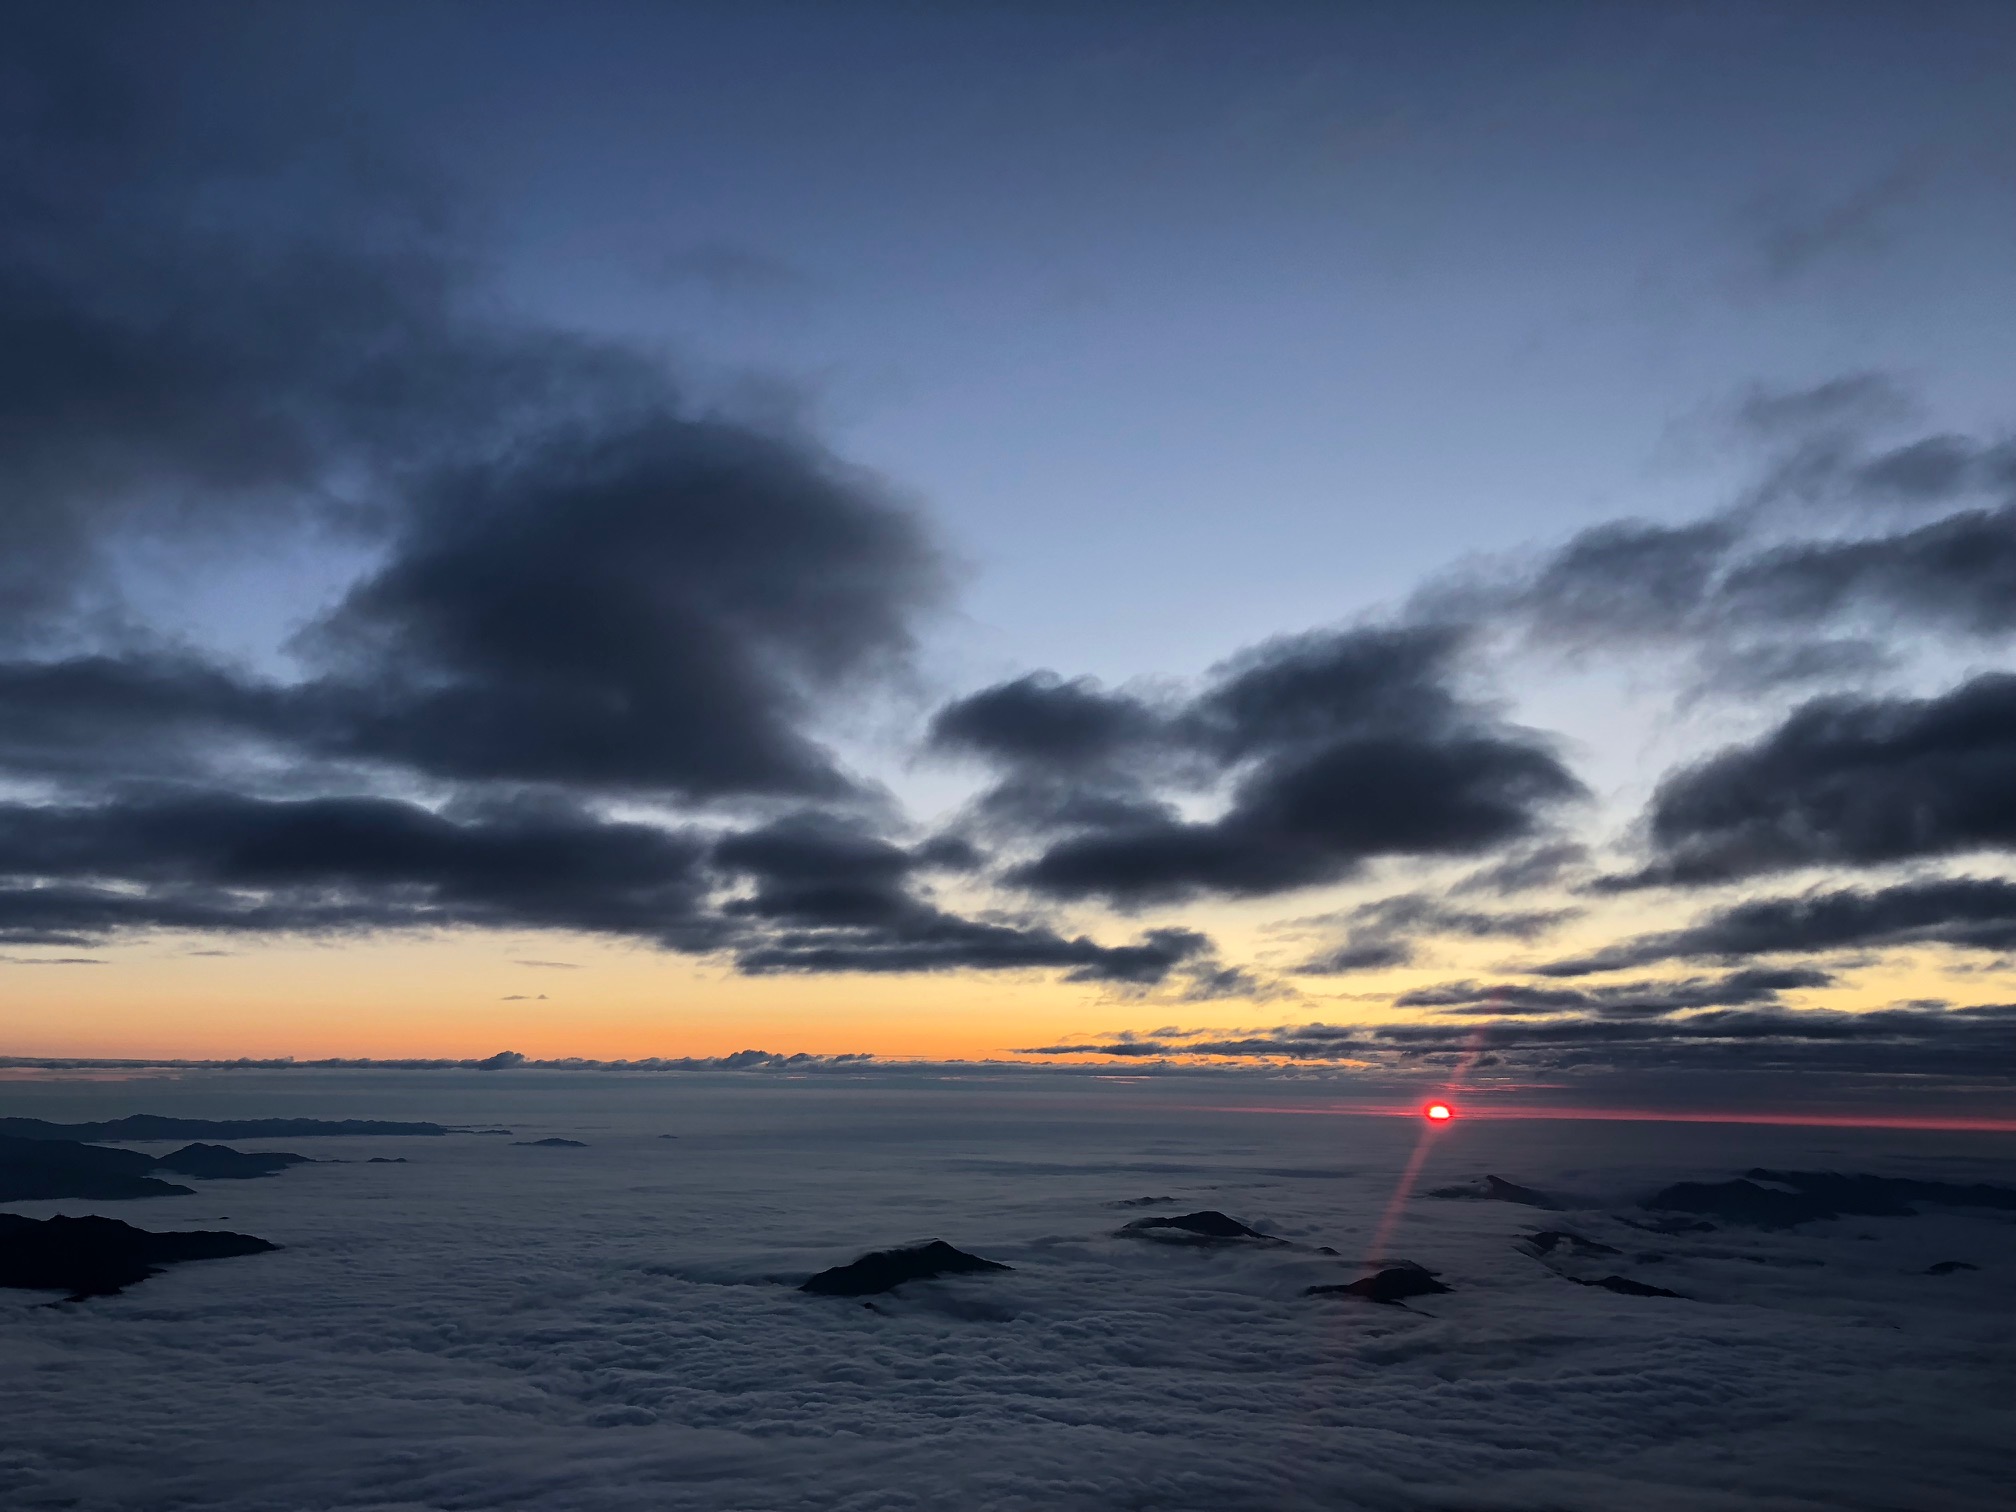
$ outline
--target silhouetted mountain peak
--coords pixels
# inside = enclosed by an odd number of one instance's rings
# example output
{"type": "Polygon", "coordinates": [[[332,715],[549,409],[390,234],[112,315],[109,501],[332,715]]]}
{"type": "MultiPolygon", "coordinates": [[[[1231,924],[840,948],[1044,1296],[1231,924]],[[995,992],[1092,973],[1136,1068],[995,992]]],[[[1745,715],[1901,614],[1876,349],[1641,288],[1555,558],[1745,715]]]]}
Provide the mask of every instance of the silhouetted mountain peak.
{"type": "Polygon", "coordinates": [[[1494,1175],[1486,1175],[1476,1181],[1451,1185],[1431,1190],[1426,1195],[1433,1198],[1446,1199],[1500,1201],[1556,1211],[1562,1206],[1556,1199],[1539,1191],[1512,1183],[1494,1175]]]}
{"type": "Polygon", "coordinates": [[[0,1287],[66,1290],[72,1300],[112,1294],[156,1273],[159,1266],[191,1260],[229,1257],[277,1250],[279,1246],[253,1236],[223,1231],[149,1232],[110,1218],[57,1216],[41,1221],[11,1214],[0,1214],[0,1287]]]}
{"type": "Polygon", "coordinates": [[[201,1179],[245,1179],[272,1175],[295,1164],[310,1163],[309,1157],[283,1152],[241,1152],[227,1146],[203,1143],[193,1143],[155,1160],[154,1167],[201,1179]]]}
{"type": "Polygon", "coordinates": [[[1411,1297],[1452,1292],[1453,1288],[1438,1280],[1426,1268],[1404,1263],[1387,1267],[1349,1284],[1317,1285],[1305,1289],[1304,1295],[1351,1295],[1384,1305],[1400,1304],[1411,1297]]]}
{"type": "Polygon", "coordinates": [[[69,1140],[0,1136],[0,1202],[67,1199],[118,1200],[153,1196],[190,1195],[193,1189],[147,1176],[155,1161],[144,1153],[98,1147],[69,1140]]]}
{"type": "Polygon", "coordinates": [[[1678,1182],[1644,1200],[1645,1208],[1714,1216],[1729,1221],[1761,1227],[1783,1227],[1840,1216],[1832,1207],[1808,1193],[1762,1186],[1751,1180],[1741,1178],[1719,1183],[1678,1182]]]}
{"type": "Polygon", "coordinates": [[[812,1294],[853,1297],[884,1293],[906,1282],[948,1275],[1012,1270],[1010,1266],[965,1253],[943,1241],[935,1239],[921,1246],[872,1252],[851,1263],[823,1271],[807,1279],[798,1289],[812,1294]]]}
{"type": "Polygon", "coordinates": [[[140,1114],[111,1120],[65,1124],[27,1117],[0,1117],[0,1135],[32,1139],[143,1141],[290,1138],[327,1136],[439,1136],[449,1131],[435,1123],[348,1119],[336,1120],[293,1118],[218,1120],[181,1118],[140,1114]]]}
{"type": "Polygon", "coordinates": [[[1283,1242],[1259,1232],[1220,1212],[1212,1209],[1181,1215],[1160,1215],[1134,1220],[1119,1230],[1121,1234],[1185,1242],[1227,1241],[1249,1239],[1272,1243],[1283,1242]]]}

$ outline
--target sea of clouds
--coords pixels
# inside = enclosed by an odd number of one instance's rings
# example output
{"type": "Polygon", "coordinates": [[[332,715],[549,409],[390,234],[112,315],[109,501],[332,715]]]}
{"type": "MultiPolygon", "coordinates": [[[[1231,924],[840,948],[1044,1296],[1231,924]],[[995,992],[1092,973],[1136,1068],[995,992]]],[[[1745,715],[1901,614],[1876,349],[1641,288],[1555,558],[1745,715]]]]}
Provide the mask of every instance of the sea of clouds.
{"type": "Polygon", "coordinates": [[[1415,1191],[1485,1173],[1574,1195],[1574,1213],[1412,1195],[1377,1237],[1422,1131],[1413,1119],[1334,1115],[1323,1087],[1047,1077],[294,1071],[0,1083],[3,1111],[38,1116],[373,1116],[504,1122],[514,1135],[236,1142],[343,1160],[137,1203],[16,1203],[23,1214],[99,1212],[153,1229],[226,1227],[278,1241],[281,1253],[179,1266],[118,1297],[50,1307],[47,1293],[0,1292],[0,1505],[88,1512],[739,1509],[1427,1509],[1510,1512],[2000,1508],[2016,1433],[2016,1214],[1962,1211],[1665,1237],[1624,1226],[1631,1201],[1671,1179],[1720,1179],[1755,1163],[1976,1181],[2016,1177],[2016,1136],[1720,1125],[1472,1120],[1435,1133],[1415,1191]],[[1013,1273],[912,1284],[870,1307],[795,1291],[805,1275],[875,1248],[935,1237],[1013,1266],[1013,1273]],[[1635,1298],[1573,1284],[1515,1246],[1521,1234],[1564,1226],[1627,1251],[1613,1267],[1691,1299],[1635,1298]],[[1295,1245],[1196,1249],[1114,1236],[1143,1211],[1222,1210],[1295,1245]],[[1432,1266],[1455,1290],[1402,1309],[1301,1293],[1389,1257],[1432,1266]],[[581,1149],[515,1146],[548,1135],[585,1140],[581,1149]],[[1951,1258],[1981,1269],[1929,1277],[1926,1266],[1951,1258]]]}

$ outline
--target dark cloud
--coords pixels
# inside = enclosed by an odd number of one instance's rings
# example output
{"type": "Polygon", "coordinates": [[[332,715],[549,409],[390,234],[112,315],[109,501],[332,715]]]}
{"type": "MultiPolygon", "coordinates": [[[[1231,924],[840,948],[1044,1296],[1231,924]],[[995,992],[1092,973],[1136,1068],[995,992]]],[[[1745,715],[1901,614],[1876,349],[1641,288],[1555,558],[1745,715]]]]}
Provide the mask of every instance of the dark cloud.
{"type": "Polygon", "coordinates": [[[2016,848],[2016,676],[1996,672],[1975,677],[1942,695],[1921,699],[1832,698],[1809,701],[1763,738],[1721,753],[1662,781],[1651,807],[1648,831],[1658,859],[1629,882],[1703,883],[1804,866],[1865,864],[2016,848]]]}
{"type": "Polygon", "coordinates": [[[946,911],[915,892],[915,875],[939,864],[938,846],[907,851],[828,816],[802,815],[715,839],[654,825],[617,822],[553,801],[491,801],[442,812],[374,796],[280,800],[178,792],[77,805],[0,805],[0,943],[58,946],[159,929],[271,934],[461,927],[563,930],[630,938],[683,952],[729,951],[747,973],[1059,970],[1072,980],[1148,988],[1181,971],[1193,996],[1254,996],[1262,986],[1216,961],[1206,935],[1172,927],[1147,931],[1131,944],[1109,946],[1026,919],[973,919],[946,911]],[[753,891],[721,893],[740,879],[755,882],[753,891]]]}
{"type": "Polygon", "coordinates": [[[1213,996],[1251,996],[1252,985],[1217,966],[1208,937],[1191,930],[1167,928],[1148,931],[1133,944],[1110,947],[1027,919],[973,919],[948,912],[917,893],[917,875],[946,862],[943,843],[929,843],[910,851],[829,816],[802,814],[723,839],[713,850],[717,867],[751,879],[755,888],[725,905],[729,915],[760,922],[760,931],[738,945],[740,969],[756,974],[798,972],[923,972],[1062,969],[1068,980],[1155,987],[1182,967],[1194,986],[1210,982],[1213,996]]]}
{"type": "Polygon", "coordinates": [[[1541,976],[1572,977],[1633,968],[1670,960],[1732,960],[1779,953],[1814,953],[1925,945],[2003,952],[2016,949],[2016,883],[1999,879],[1953,878],[1906,882],[1875,889],[1817,888],[1798,896],[1752,900],[1714,910],[1681,929],[1635,936],[1591,953],[1529,968],[1541,976]]]}
{"type": "Polygon", "coordinates": [[[173,795],[88,805],[6,805],[0,817],[0,939],[55,944],[147,929],[282,932],[454,926],[558,928],[639,937],[680,949],[709,948],[724,937],[720,924],[706,915],[705,846],[694,837],[647,825],[609,822],[557,804],[498,804],[452,817],[408,803],[367,797],[261,800],[231,794],[173,795]]]}
{"type": "Polygon", "coordinates": [[[1379,855],[1474,855],[1530,834],[1545,810],[1582,790],[1539,737],[1503,726],[1453,690],[1461,633],[1442,627],[1376,627],[1272,641],[1221,667],[1198,695],[1163,712],[1077,684],[1031,678],[985,691],[943,710],[935,726],[939,740],[985,751],[1007,770],[1004,780],[978,807],[984,822],[1009,830],[1060,832],[1008,876],[1022,886],[1053,897],[1101,897],[1127,905],[1206,894],[1262,895],[1340,879],[1379,855]],[[1225,810],[1213,820],[1187,819],[1159,788],[1228,786],[1225,810]]]}
{"type": "Polygon", "coordinates": [[[1195,740],[1230,761],[1273,755],[1354,737],[1379,737],[1401,732],[1429,735],[1468,729],[1481,723],[1480,712],[1465,705],[1450,685],[1468,632],[1453,626],[1415,625],[1318,632],[1274,639],[1242,653],[1215,670],[1214,680],[1183,713],[1195,740]]]}
{"type": "Polygon", "coordinates": [[[1380,899],[1349,910],[1338,919],[1349,931],[1342,942],[1296,968],[1305,974],[1339,974],[1413,963],[1423,940],[1438,937],[1534,939],[1580,913],[1572,908],[1537,910],[1484,910],[1462,907],[1428,893],[1416,892],[1380,899]]]}
{"type": "Polygon", "coordinates": [[[1734,1075],[1824,1076],[1903,1086],[1930,1075],[2001,1083],[2016,1076],[2016,1004],[1964,1008],[1907,1005],[1855,1013],[1770,1006],[1716,1009],[1680,1016],[1583,1015],[1504,1019],[1462,1025],[1392,1024],[1378,1026],[1305,1024],[1227,1037],[1205,1032],[1156,1038],[1060,1043],[1018,1050],[1028,1056],[1091,1055],[1150,1061],[1193,1056],[1239,1061],[1350,1062],[1394,1068],[1423,1064],[1484,1067],[1479,1081],[1507,1080],[1516,1087],[1535,1072],[1590,1077],[1659,1073],[1706,1076],[1727,1091],[1734,1075]]]}
{"type": "Polygon", "coordinates": [[[1772,547],[1734,565],[1701,607],[1704,613],[1751,625],[1819,623],[1862,616],[1970,636],[2001,637],[2016,627],[2008,586],[2016,569],[2016,507],[1958,512],[1909,531],[1859,539],[1796,543],[1772,547]]]}
{"type": "Polygon", "coordinates": [[[1587,868],[1589,848],[1577,841],[1543,840],[1524,848],[1515,848],[1505,856],[1458,879],[1450,889],[1455,894],[1485,893],[1504,897],[1562,884],[1587,868]]]}
{"type": "Polygon", "coordinates": [[[1713,1007],[1777,1004],[1783,992],[1832,986],[1836,978],[1823,970],[1800,968],[1747,968],[1716,978],[1691,978],[1627,982],[1586,989],[1519,983],[1482,984],[1468,980],[1408,991],[1393,999],[1396,1007],[1427,1007],[1462,1015],[1539,1015],[1578,1012],[1608,1017],[1653,1017],[1713,1007]]]}
{"type": "Polygon", "coordinates": [[[330,742],[441,776],[672,790],[702,796],[752,792],[837,793],[846,789],[829,756],[801,732],[815,689],[830,690],[902,658],[910,647],[909,616],[935,587],[935,560],[915,521],[881,501],[862,479],[808,449],[726,425],[659,415],[609,431],[561,438],[506,463],[439,480],[403,524],[389,565],[356,588],[308,640],[331,670],[324,698],[338,724],[330,742]]]}
{"type": "Polygon", "coordinates": [[[1580,785],[1538,741],[1480,733],[1453,737],[1365,736],[1275,756],[1235,786],[1228,810],[1217,820],[1119,827],[1062,840],[1011,874],[1015,882],[1063,898],[1099,895],[1130,903],[1198,894],[1262,895],[1346,878],[1375,856],[1473,855],[1532,832],[1544,808],[1580,794],[1580,785]]]}
{"type": "Polygon", "coordinates": [[[1965,639],[2001,639],[2016,630],[2006,586],[2016,568],[2016,440],[1941,432],[1898,436],[1911,405],[1894,381],[1863,373],[1797,392],[1755,391],[1737,408],[1737,438],[1764,451],[1756,484],[1708,519],[1676,523],[1618,519],[1589,528],[1531,564],[1433,581],[1415,596],[1415,614],[1498,627],[1528,645],[1576,655],[1609,656],[1622,649],[1672,652],[1692,663],[1692,691],[1741,696],[1788,684],[1854,681],[1895,661],[1902,629],[1965,639]]]}
{"type": "MultiPolygon", "coordinates": [[[[1066,980],[1144,987],[1160,984],[1178,968],[1207,954],[1210,941],[1194,931],[1173,928],[1148,931],[1135,944],[1105,947],[1084,936],[1067,937],[1046,926],[966,919],[921,904],[903,917],[876,927],[784,931],[738,954],[740,968],[753,974],[800,972],[923,972],[1063,969],[1066,980]]],[[[1225,983],[1230,988],[1244,988],[1244,978],[1225,983]]]]}
{"type": "Polygon", "coordinates": [[[1322,975],[1339,975],[1388,969],[1411,964],[1417,958],[1418,946],[1413,938],[1375,934],[1360,936],[1355,934],[1344,942],[1304,962],[1296,969],[1303,974],[1322,975]]]}
{"type": "Polygon", "coordinates": [[[1526,620],[1539,641],[1579,648],[1621,637],[1629,640],[1662,639],[1685,633],[1708,601],[1739,535],[1735,526],[1725,520],[1672,526],[1619,520],[1578,534],[1541,566],[1529,583],[1513,594],[1507,609],[1526,620]]]}
{"type": "Polygon", "coordinates": [[[846,928],[894,925],[920,907],[907,890],[908,878],[921,866],[918,856],[856,827],[816,813],[782,819],[764,828],[724,837],[714,848],[716,866],[755,879],[755,892],[728,905],[731,911],[753,917],[792,924],[846,928]]]}
{"type": "Polygon", "coordinates": [[[953,701],[933,715],[927,738],[941,750],[969,752],[1005,764],[1055,770],[1080,770],[1107,762],[1128,748],[1155,737],[1163,721],[1146,703],[1126,695],[1107,693],[1089,677],[1067,681],[1048,673],[1035,673],[953,701]]]}
{"type": "MultiPolygon", "coordinates": [[[[1825,675],[1838,665],[1799,661],[1806,643],[1858,644],[1838,636],[1831,626],[1882,628],[1902,620],[1925,629],[1972,637],[2002,636],[2016,626],[2006,590],[2016,558],[2016,507],[1964,509],[1907,530],[1872,535],[1784,541],[1758,540],[1727,519],[1678,527],[1621,521],[1576,536],[1517,587],[1467,594],[1472,613],[1521,625],[1536,643],[1576,651],[1601,651],[1631,644],[1720,649],[1730,665],[1759,643],[1784,660],[1786,676],[1825,675]],[[1797,632],[1789,649],[1773,643],[1797,632]]],[[[1465,603],[1464,592],[1430,595],[1444,613],[1465,603]]],[[[1870,665],[1867,647],[1860,644],[1849,671],[1870,665]]]]}
{"type": "Polygon", "coordinates": [[[300,639],[318,674],[293,684],[256,680],[186,652],[102,654],[0,664],[0,754],[17,770],[65,775],[180,775],[240,743],[277,747],[298,761],[356,761],[460,781],[545,782],[578,789],[655,791],[703,798],[762,793],[842,796],[852,784],[804,729],[819,700],[901,662],[910,647],[909,617],[935,593],[936,562],[916,523],[880,499],[873,487],[805,445],[662,413],[609,431],[549,439],[494,467],[437,476],[411,503],[386,562],[300,639]]]}
{"type": "Polygon", "coordinates": [[[298,717],[287,692],[187,652],[82,655],[48,660],[0,662],[0,772],[87,786],[107,781],[194,777],[297,733],[298,717]]]}

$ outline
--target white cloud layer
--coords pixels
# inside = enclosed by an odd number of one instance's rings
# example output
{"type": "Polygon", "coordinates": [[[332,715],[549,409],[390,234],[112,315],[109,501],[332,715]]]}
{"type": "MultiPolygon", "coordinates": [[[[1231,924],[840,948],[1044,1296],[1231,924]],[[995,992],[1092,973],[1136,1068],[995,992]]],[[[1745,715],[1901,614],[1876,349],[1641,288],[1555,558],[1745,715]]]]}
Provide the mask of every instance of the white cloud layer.
{"type": "Polygon", "coordinates": [[[2015,1432],[2010,1215],[1951,1212],[1665,1237],[1623,1226],[1628,1200],[1672,1179],[1719,1178],[1753,1164],[1994,1180],[2011,1174],[2011,1136],[1711,1126],[1473,1123],[1442,1132],[1417,1182],[1422,1189],[1490,1171],[1591,1204],[1566,1214],[1415,1197],[1379,1249],[1436,1268],[1456,1290],[1401,1311],[1301,1291],[1358,1276],[1418,1134],[1411,1121],[1319,1116],[1320,1088],[1267,1093],[1296,1117],[1237,1109],[1253,1092],[1206,1083],[800,1081],[253,1072],[134,1083],[15,1084],[9,1110],[60,1119],[125,1113],[498,1118],[524,1139],[563,1134],[588,1149],[538,1149],[480,1136],[300,1142],[303,1154],[348,1160],[149,1202],[17,1204],[24,1214],[99,1211],[151,1228],[230,1227],[279,1241],[280,1254],[180,1266],[116,1298],[48,1309],[41,1294],[0,1293],[0,1504],[110,1512],[541,1508],[541,1512],[773,1509],[1326,1509],[1567,1512],[2001,1507],[2015,1432]],[[803,1276],[873,1248],[932,1237],[1014,1266],[1014,1273],[913,1285],[869,1308],[794,1291],[803,1276]],[[1205,1251],[1112,1237],[1143,1195],[1224,1211],[1302,1246],[1205,1251]],[[1607,1267],[1697,1300],[1640,1299],[1573,1285],[1514,1246],[1524,1232],[1566,1227],[1626,1251],[1607,1267]],[[1950,1258],[1982,1268],[1937,1278],[1921,1272],[1950,1258]]]}

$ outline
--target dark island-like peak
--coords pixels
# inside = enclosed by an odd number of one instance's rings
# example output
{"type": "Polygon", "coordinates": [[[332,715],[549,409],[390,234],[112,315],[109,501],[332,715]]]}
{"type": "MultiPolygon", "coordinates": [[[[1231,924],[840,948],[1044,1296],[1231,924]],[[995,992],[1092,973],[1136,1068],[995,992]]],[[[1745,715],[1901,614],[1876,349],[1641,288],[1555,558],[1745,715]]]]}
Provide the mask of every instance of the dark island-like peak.
{"type": "Polygon", "coordinates": [[[513,1141],[514,1145],[521,1147],[569,1148],[588,1148],[585,1142],[559,1137],[548,1137],[535,1140],[527,1140],[513,1141]]]}
{"type": "Polygon", "coordinates": [[[1831,1204],[1808,1192],[1766,1186],[1741,1178],[1719,1183],[1679,1182],[1665,1188],[1642,1202],[1646,1209],[1706,1216],[1755,1227],[1778,1228],[1841,1216],[1831,1204]]]}
{"type": "Polygon", "coordinates": [[[1431,1190],[1425,1195],[1439,1199],[1500,1201],[1549,1210],[1557,1210],[1563,1205],[1547,1194],[1487,1174],[1477,1181],[1456,1184],[1431,1190]]]}
{"type": "Polygon", "coordinates": [[[155,1160],[155,1167],[198,1179],[245,1179],[272,1175],[293,1165],[311,1163],[309,1157],[285,1152],[242,1152],[223,1145],[203,1143],[193,1143],[155,1160]]]}
{"type": "Polygon", "coordinates": [[[930,1279],[940,1276],[1012,1270],[1010,1266],[965,1253],[943,1241],[934,1239],[924,1245],[872,1252],[847,1265],[832,1268],[810,1277],[799,1289],[812,1294],[851,1297],[881,1294],[910,1281],[930,1279]]]}
{"type": "Polygon", "coordinates": [[[1964,1184],[1914,1178],[1900,1178],[1833,1172],[1799,1171],[1753,1168],[1744,1174],[1750,1180],[1792,1187],[1845,1216],[1916,1216],[1910,1202],[2016,1211],[2016,1187],[1979,1183],[1964,1184]]]}
{"type": "Polygon", "coordinates": [[[1400,1304],[1411,1297],[1452,1292],[1452,1288],[1437,1279],[1424,1267],[1408,1264],[1385,1267],[1371,1275],[1351,1283],[1313,1286],[1306,1289],[1304,1295],[1350,1295],[1384,1305],[1400,1304]]]}
{"type": "Polygon", "coordinates": [[[277,1250],[280,1246],[252,1236],[224,1231],[152,1232],[104,1217],[53,1217],[41,1220],[0,1213],[0,1287],[65,1290],[72,1301],[113,1294],[156,1273],[160,1266],[194,1260],[240,1256],[277,1250]]]}
{"type": "Polygon", "coordinates": [[[428,1122],[405,1122],[353,1119],[329,1120],[287,1118],[214,1120],[139,1114],[110,1120],[65,1124],[24,1117],[0,1117],[0,1135],[34,1139],[141,1141],[253,1139],[352,1136],[440,1136],[450,1132],[445,1126],[428,1122]]]}
{"type": "Polygon", "coordinates": [[[140,1152],[100,1147],[69,1140],[20,1138],[0,1135],[0,1202],[73,1199],[90,1201],[193,1194],[191,1188],[148,1176],[155,1160],[140,1152]]]}
{"type": "Polygon", "coordinates": [[[1176,1242],[1203,1243],[1251,1240],[1272,1244],[1283,1242],[1261,1233],[1217,1210],[1205,1210],[1183,1215],[1158,1215],[1135,1220],[1123,1226],[1119,1234],[1176,1242]]]}

